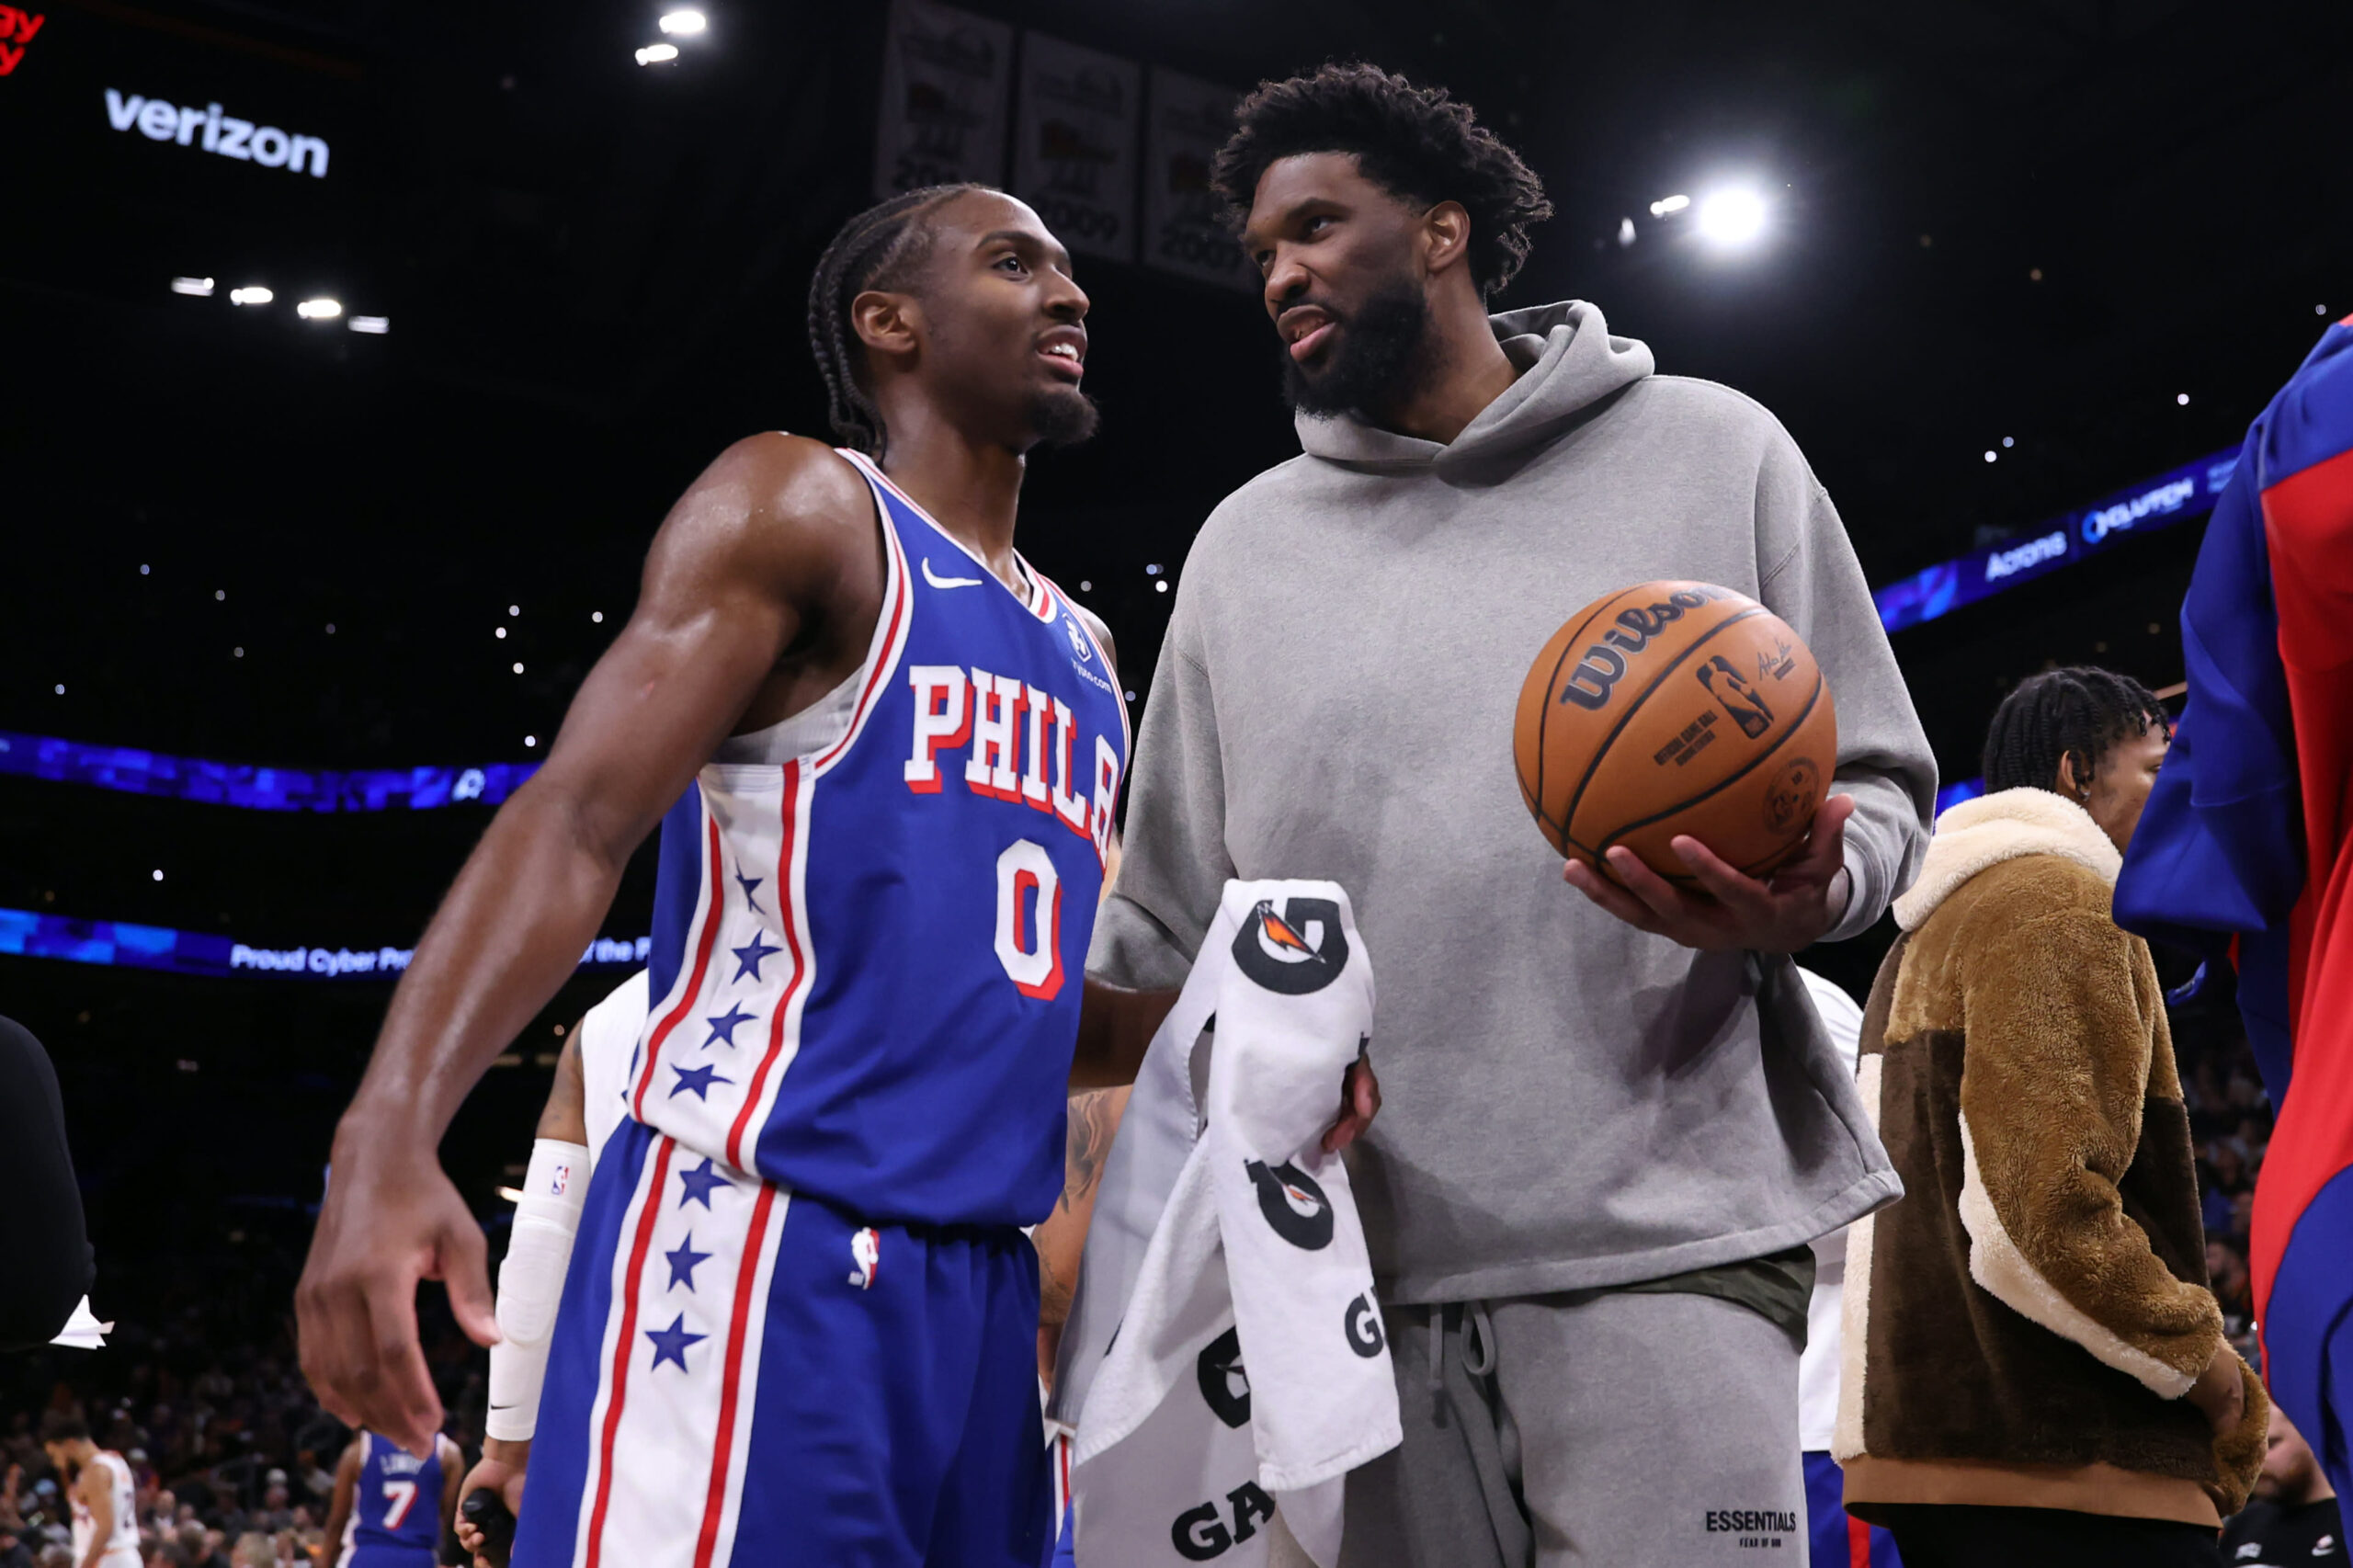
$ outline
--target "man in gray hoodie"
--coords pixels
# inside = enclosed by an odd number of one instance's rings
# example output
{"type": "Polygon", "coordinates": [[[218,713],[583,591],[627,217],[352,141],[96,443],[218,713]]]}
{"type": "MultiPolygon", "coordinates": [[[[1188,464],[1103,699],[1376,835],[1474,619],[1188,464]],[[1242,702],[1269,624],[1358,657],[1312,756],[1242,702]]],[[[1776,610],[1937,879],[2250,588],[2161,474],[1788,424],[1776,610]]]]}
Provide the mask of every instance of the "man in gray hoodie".
{"type": "Polygon", "coordinates": [[[1265,85],[1246,102],[1214,176],[1262,272],[1304,454],[1244,485],[1209,517],[1188,561],[1138,744],[1122,872],[1098,925],[1089,968],[1102,981],[1147,989],[1179,983],[1230,877],[1331,877],[1347,887],[1381,983],[1377,1040],[1388,1109],[1353,1156],[1406,1420],[1404,1447],[1350,1477],[1346,1560],[1362,1565],[1802,1563],[1804,1554],[1795,1377],[1813,1269],[1805,1243],[1893,1199],[1901,1189],[1787,954],[1870,926],[1918,866],[1935,786],[1934,765],[1836,512],[1789,436],[1765,409],[1720,385],[1654,375],[1652,354],[1578,301],[1487,316],[1483,301],[1513,275],[1547,206],[1533,174],[1459,103],[1366,65],[1265,85]],[[1665,577],[1707,580],[1759,598],[1804,637],[1836,694],[1841,739],[1833,795],[1802,858],[1760,884],[1677,841],[1711,893],[1683,894],[1634,866],[1569,881],[1520,804],[1510,762],[1513,705],[1534,653],[1574,610],[1609,590],[1665,577]]]}

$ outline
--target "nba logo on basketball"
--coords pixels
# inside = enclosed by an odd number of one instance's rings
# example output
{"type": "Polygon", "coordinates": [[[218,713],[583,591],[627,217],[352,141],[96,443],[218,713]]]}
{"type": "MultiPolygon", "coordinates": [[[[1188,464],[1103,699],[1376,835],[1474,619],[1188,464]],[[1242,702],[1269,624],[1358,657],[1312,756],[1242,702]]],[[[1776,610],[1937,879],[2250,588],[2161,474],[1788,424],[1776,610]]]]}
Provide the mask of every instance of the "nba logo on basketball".
{"type": "Polygon", "coordinates": [[[879,1232],[871,1227],[856,1232],[850,1239],[855,1269],[847,1278],[848,1283],[860,1289],[871,1289],[879,1269],[879,1232]]]}

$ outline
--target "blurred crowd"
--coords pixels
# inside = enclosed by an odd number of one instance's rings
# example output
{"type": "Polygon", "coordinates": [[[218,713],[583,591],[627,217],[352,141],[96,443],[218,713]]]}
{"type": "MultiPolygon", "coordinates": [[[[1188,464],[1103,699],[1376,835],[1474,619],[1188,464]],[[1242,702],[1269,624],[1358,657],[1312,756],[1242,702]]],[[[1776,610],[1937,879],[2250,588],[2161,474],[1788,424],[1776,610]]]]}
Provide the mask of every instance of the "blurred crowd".
{"type": "MultiPolygon", "coordinates": [[[[352,1433],[316,1405],[297,1368],[289,1318],[222,1308],[217,1300],[185,1301],[162,1329],[124,1320],[99,1352],[51,1351],[45,1358],[47,1387],[29,1378],[0,1388],[11,1400],[0,1408],[0,1568],[71,1568],[71,1518],[65,1490],[72,1478],[55,1474],[38,1438],[40,1421],[52,1409],[85,1419],[98,1446],[122,1453],[134,1475],[137,1520],[144,1568],[332,1568],[339,1551],[324,1536],[336,1463],[352,1433]]],[[[426,1343],[460,1440],[471,1458],[478,1449],[483,1397],[482,1358],[440,1313],[427,1310],[426,1343]]],[[[185,1280],[203,1278],[200,1262],[184,1258],[176,1270],[185,1280]]],[[[290,1293],[291,1274],[277,1287],[279,1302],[290,1293]]]]}
{"type": "Polygon", "coordinates": [[[2273,1111],[2245,1039],[2233,1031],[2202,1040],[2203,1031],[2184,1028],[2176,1035],[2184,1096],[2199,1155],[2198,1171],[2210,1281],[2224,1317],[2225,1332],[2251,1363],[2259,1365],[2254,1336],[2248,1253],[2254,1187],[2272,1131],[2273,1111]]]}

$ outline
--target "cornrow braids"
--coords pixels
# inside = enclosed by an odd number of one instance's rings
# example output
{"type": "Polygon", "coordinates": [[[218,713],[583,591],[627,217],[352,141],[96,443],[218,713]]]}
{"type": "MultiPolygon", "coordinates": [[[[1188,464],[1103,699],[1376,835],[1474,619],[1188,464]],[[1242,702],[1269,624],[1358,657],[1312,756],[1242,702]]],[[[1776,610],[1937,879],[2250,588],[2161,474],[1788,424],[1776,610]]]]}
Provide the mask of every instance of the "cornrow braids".
{"type": "Polygon", "coordinates": [[[2086,784],[2114,744],[2171,722],[2156,696],[2131,677],[2095,666],[2072,666],[2047,671],[2024,680],[2004,699],[1991,722],[1983,756],[1984,782],[1988,792],[2020,787],[2053,790],[2062,757],[2073,757],[2076,778],[2086,784]]]}
{"type": "Polygon", "coordinates": [[[822,255],[813,278],[808,304],[808,327],[811,347],[828,395],[828,424],[842,443],[881,461],[888,437],[882,415],[859,378],[864,349],[849,322],[850,304],[864,290],[895,286],[927,256],[933,231],[923,220],[942,203],[960,195],[994,189],[977,182],[927,187],[902,193],[857,214],[844,224],[822,255]]]}

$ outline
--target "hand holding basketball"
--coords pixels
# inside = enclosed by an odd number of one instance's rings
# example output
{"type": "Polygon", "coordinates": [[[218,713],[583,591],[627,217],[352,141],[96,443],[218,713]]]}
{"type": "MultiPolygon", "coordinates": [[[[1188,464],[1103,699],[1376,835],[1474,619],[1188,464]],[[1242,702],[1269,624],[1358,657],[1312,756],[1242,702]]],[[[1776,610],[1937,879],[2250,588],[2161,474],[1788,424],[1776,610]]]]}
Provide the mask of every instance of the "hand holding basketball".
{"type": "Polygon", "coordinates": [[[1567,858],[1566,879],[1605,910],[1636,926],[1697,949],[1792,951],[1817,938],[1841,916],[1842,824],[1853,808],[1827,797],[1837,753],[1835,702],[1815,660],[1793,630],[1752,597],[1707,583],[1660,580],[1604,596],[1572,617],[1539,653],[1520,692],[1514,734],[1515,763],[1523,799],[1547,842],[1567,858]]]}
{"type": "Polygon", "coordinates": [[[1688,835],[1677,837],[1672,846],[1706,893],[1702,897],[1666,882],[1624,847],[1610,850],[1608,862],[1621,886],[1614,885],[1577,860],[1567,863],[1563,878],[1602,909],[1634,926],[1698,949],[1794,952],[1819,939],[1844,915],[1845,896],[1836,887],[1843,867],[1843,828],[1855,805],[1850,796],[1833,795],[1821,806],[1802,853],[1763,881],[1744,876],[1688,835]]]}

